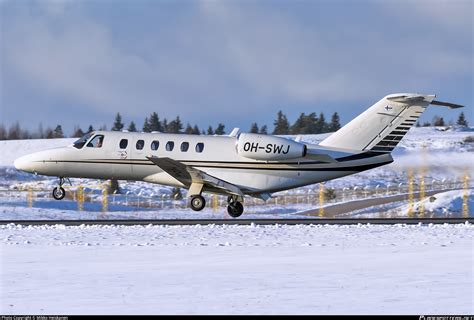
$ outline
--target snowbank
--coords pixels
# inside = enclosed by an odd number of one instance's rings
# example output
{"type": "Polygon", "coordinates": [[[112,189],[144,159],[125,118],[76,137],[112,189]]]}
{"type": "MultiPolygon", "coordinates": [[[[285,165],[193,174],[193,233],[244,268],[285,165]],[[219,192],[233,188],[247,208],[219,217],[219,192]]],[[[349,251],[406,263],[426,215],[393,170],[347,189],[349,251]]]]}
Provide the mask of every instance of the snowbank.
{"type": "Polygon", "coordinates": [[[451,225],[408,226],[404,225],[385,226],[375,225],[341,226],[214,226],[87,226],[67,227],[63,225],[22,227],[14,225],[0,226],[1,277],[0,284],[0,313],[5,314],[472,314],[474,310],[472,299],[472,288],[474,284],[472,245],[474,238],[474,226],[469,224],[451,225]]]}

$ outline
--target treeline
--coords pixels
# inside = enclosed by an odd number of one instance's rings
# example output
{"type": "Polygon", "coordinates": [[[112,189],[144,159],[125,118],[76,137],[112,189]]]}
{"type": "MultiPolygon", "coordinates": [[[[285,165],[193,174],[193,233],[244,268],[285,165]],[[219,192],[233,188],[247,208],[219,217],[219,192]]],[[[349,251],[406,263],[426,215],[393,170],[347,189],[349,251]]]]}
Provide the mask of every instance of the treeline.
{"type": "MultiPolygon", "coordinates": [[[[187,122],[185,126],[179,116],[169,122],[165,117],[162,121],[156,112],[152,112],[150,116],[146,117],[140,130],[132,120],[126,127],[119,112],[117,114],[110,130],[117,131],[127,130],[131,132],[156,132],[179,133],[203,135],[222,135],[226,134],[226,129],[224,124],[220,123],[214,128],[210,126],[206,129],[201,130],[197,125],[192,125],[187,122]]],[[[309,114],[301,113],[294,123],[290,124],[286,115],[281,111],[279,111],[273,124],[273,130],[270,134],[280,135],[317,134],[337,131],[341,127],[338,113],[334,111],[329,122],[322,111],[318,116],[315,112],[309,114]]],[[[61,125],[57,125],[54,129],[48,127],[44,129],[41,124],[36,131],[31,131],[21,128],[20,124],[17,122],[8,128],[0,123],[0,140],[35,139],[66,138],[61,125]]],[[[446,126],[445,120],[441,117],[435,116],[431,122],[426,122],[422,124],[418,122],[415,126],[446,126]]],[[[268,134],[269,132],[267,125],[260,126],[255,122],[249,127],[249,132],[253,133],[268,134]]],[[[96,129],[90,124],[86,131],[77,126],[74,129],[73,134],[69,137],[80,137],[87,133],[96,129]]],[[[468,126],[468,123],[463,112],[461,112],[456,123],[458,126],[468,126]]],[[[97,130],[107,130],[107,126],[103,125],[97,130]]],[[[449,126],[454,123],[448,123],[449,126]]]]}
{"type": "MultiPolygon", "coordinates": [[[[320,113],[319,117],[314,113],[306,114],[302,113],[292,126],[282,111],[278,111],[277,118],[274,122],[274,129],[271,133],[280,135],[291,134],[315,134],[336,131],[341,127],[339,115],[335,112],[332,116],[330,123],[326,122],[324,113],[320,113]]],[[[178,133],[210,135],[216,134],[221,135],[226,134],[225,124],[219,123],[214,130],[211,125],[205,130],[200,130],[198,126],[187,123],[185,127],[179,116],[169,122],[166,118],[161,120],[155,111],[150,116],[145,118],[141,131],[146,132],[155,132],[178,133]]],[[[126,128],[122,120],[120,113],[117,113],[111,131],[121,131],[125,129],[131,132],[138,131],[136,124],[132,121],[126,128]]],[[[266,125],[260,126],[255,122],[250,125],[250,132],[255,133],[268,134],[268,129],[266,125]]]]}
{"type": "MultiPolygon", "coordinates": [[[[63,138],[67,138],[68,136],[64,134],[63,130],[61,125],[57,125],[54,129],[48,127],[44,130],[41,123],[36,131],[30,131],[30,130],[21,128],[19,122],[16,122],[7,129],[3,124],[0,124],[0,140],[7,140],[30,139],[44,139],[63,138]]],[[[74,127],[74,133],[69,137],[81,137],[86,133],[94,130],[93,126],[89,126],[88,130],[84,132],[78,127],[74,127]]],[[[105,125],[99,129],[102,130],[106,130],[105,125]]]]}
{"type": "MultiPolygon", "coordinates": [[[[438,116],[434,116],[431,122],[425,122],[422,124],[419,123],[421,122],[417,122],[416,126],[419,127],[442,126],[450,126],[454,125],[454,124],[451,120],[447,124],[443,117],[438,116]]],[[[468,121],[467,121],[463,112],[461,112],[455,124],[456,124],[457,126],[466,127],[469,125],[468,121]]]]}

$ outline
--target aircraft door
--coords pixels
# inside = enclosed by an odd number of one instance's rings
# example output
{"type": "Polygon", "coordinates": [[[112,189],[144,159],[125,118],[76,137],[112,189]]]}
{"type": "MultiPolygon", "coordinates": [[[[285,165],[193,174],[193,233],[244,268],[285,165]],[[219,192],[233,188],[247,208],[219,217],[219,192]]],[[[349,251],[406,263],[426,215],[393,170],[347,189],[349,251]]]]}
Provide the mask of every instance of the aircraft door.
{"type": "Polygon", "coordinates": [[[131,139],[123,137],[118,139],[108,148],[109,154],[108,158],[111,159],[111,163],[109,165],[112,169],[112,177],[119,179],[132,179],[132,168],[130,160],[131,158],[131,139]]]}
{"type": "Polygon", "coordinates": [[[150,168],[146,165],[147,161],[146,156],[150,153],[145,146],[146,142],[143,138],[139,137],[131,141],[131,153],[134,164],[136,164],[132,168],[132,173],[136,176],[140,176],[147,175],[147,169],[150,168]]]}

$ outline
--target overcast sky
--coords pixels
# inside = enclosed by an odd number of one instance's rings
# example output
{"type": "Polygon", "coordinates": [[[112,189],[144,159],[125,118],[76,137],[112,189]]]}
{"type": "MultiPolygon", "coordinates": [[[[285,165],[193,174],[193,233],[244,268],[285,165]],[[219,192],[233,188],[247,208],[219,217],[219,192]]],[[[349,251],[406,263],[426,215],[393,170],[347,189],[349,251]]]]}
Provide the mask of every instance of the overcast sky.
{"type": "MultiPolygon", "coordinates": [[[[227,131],[236,126],[248,131],[251,121],[269,125],[270,129],[278,111],[282,109],[292,123],[300,113],[324,112],[327,117],[335,111],[340,112],[342,123],[348,121],[387,94],[401,92],[435,93],[440,100],[464,104],[467,118],[473,125],[473,1],[315,1],[157,1],[135,0],[41,1],[18,1],[0,0],[0,82],[1,123],[8,125],[18,120],[22,126],[36,129],[41,121],[44,127],[61,123],[69,134],[75,124],[82,127],[106,125],[110,128],[116,113],[120,112],[127,124],[132,120],[141,128],[145,117],[154,111],[169,119],[179,114],[184,122],[196,123],[201,127],[222,122],[226,124],[227,131]]],[[[422,119],[430,121],[436,113],[455,120],[460,111],[449,111],[439,107],[432,107],[422,119]]]]}

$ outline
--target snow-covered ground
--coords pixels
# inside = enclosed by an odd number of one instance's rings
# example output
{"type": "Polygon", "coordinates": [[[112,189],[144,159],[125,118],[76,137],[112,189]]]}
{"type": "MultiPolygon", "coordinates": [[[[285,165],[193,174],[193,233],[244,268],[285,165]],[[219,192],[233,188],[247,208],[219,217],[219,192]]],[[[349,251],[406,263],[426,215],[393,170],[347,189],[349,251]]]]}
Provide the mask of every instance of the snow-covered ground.
{"type": "Polygon", "coordinates": [[[0,314],[470,314],[474,313],[474,260],[474,226],[470,224],[454,225],[423,225],[287,226],[133,226],[89,226],[67,227],[62,225],[25,227],[10,225],[0,226],[0,314]]]}

